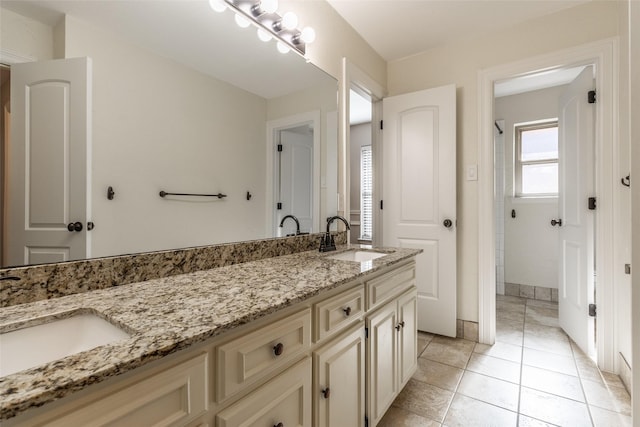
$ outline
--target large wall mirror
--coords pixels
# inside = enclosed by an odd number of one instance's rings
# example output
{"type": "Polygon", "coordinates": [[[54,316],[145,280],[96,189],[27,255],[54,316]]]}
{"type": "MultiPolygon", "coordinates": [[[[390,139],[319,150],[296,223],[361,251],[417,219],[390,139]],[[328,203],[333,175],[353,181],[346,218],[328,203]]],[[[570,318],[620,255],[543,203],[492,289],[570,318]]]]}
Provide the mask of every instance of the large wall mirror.
{"type": "Polygon", "coordinates": [[[2,55],[15,59],[3,69],[2,104],[3,111],[2,152],[2,266],[12,266],[180,248],[295,234],[295,224],[292,220],[279,227],[281,219],[290,213],[301,218],[301,232],[319,232],[325,218],[337,212],[337,81],[294,53],[279,54],[275,42],[260,42],[253,27],[238,28],[232,12],[214,13],[206,0],[93,1],[2,1],[2,55]],[[83,125],[77,126],[76,87],[57,75],[59,64],[75,66],[87,78],[83,125]],[[222,194],[227,197],[159,195],[160,191],[172,193],[222,194]],[[89,135],[79,148],[77,133],[89,135]],[[57,106],[47,111],[50,102],[57,106]]]}

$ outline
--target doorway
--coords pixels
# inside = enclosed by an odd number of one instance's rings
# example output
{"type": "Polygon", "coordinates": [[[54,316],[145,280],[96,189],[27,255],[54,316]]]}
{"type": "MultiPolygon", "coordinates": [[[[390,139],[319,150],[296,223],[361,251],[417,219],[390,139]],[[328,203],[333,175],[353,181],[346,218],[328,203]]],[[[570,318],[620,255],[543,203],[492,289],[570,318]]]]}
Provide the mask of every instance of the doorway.
{"type": "MultiPolygon", "coordinates": [[[[593,219],[596,213],[578,203],[578,209],[585,212],[583,221],[576,221],[566,213],[566,208],[572,200],[582,200],[582,191],[593,195],[593,143],[593,121],[586,120],[581,126],[590,138],[581,139],[581,151],[589,147],[589,153],[578,163],[574,162],[575,155],[567,156],[566,152],[571,146],[567,138],[571,131],[566,112],[560,101],[575,92],[575,83],[580,76],[588,85],[588,89],[577,93],[578,101],[585,105],[589,117],[593,117],[593,108],[588,104],[586,92],[593,87],[593,67],[589,65],[562,69],[502,80],[494,84],[495,129],[494,154],[495,180],[496,294],[542,301],[562,312],[559,323],[548,326],[550,332],[560,332],[559,326],[582,347],[585,353],[595,356],[594,317],[586,316],[589,303],[595,303],[593,265],[593,219]],[[573,238],[569,246],[560,243],[568,228],[590,238],[581,250],[590,262],[581,261],[577,277],[572,276],[567,255],[576,242],[573,238]],[[576,288],[578,283],[586,283],[590,293],[581,293],[579,302],[571,300],[570,290],[576,288]],[[576,176],[579,172],[585,176],[568,186],[566,177],[576,176]],[[575,312],[570,309],[571,303],[581,307],[575,312]],[[558,288],[564,289],[559,298],[558,288]]],[[[505,321],[496,321],[498,331],[505,328],[505,321]]]]}
{"type": "Polygon", "coordinates": [[[11,72],[10,65],[0,64],[0,107],[1,111],[0,122],[0,211],[0,265],[5,265],[5,261],[4,257],[5,251],[5,240],[4,236],[5,216],[4,214],[5,210],[6,164],[6,154],[10,136],[10,84],[11,72]]]}
{"type": "Polygon", "coordinates": [[[494,132],[493,91],[495,82],[515,76],[527,76],[538,72],[591,64],[597,69],[596,86],[600,97],[595,105],[596,117],[595,147],[597,155],[595,164],[596,174],[595,187],[598,200],[598,213],[595,226],[596,234],[596,264],[600,286],[598,290],[598,310],[597,351],[598,363],[601,369],[614,372],[618,357],[614,343],[616,330],[613,325],[615,320],[613,278],[613,232],[615,228],[613,209],[613,196],[610,190],[614,183],[614,148],[617,144],[614,122],[617,102],[617,94],[614,84],[617,68],[616,56],[617,40],[606,40],[483,70],[479,75],[479,132],[480,136],[479,157],[479,247],[479,341],[486,344],[494,344],[496,327],[495,320],[496,298],[494,176],[494,132]]]}

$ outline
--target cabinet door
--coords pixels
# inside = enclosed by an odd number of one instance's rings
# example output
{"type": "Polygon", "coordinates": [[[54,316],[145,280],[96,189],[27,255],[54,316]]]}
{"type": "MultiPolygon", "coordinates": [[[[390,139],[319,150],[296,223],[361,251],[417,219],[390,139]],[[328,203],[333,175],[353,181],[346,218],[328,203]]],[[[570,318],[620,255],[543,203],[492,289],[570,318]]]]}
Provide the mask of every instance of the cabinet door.
{"type": "Polygon", "coordinates": [[[402,295],[398,300],[398,319],[401,327],[399,331],[398,344],[399,380],[400,382],[399,389],[401,390],[411,377],[417,368],[417,292],[415,288],[410,291],[402,295]]]}
{"type": "Polygon", "coordinates": [[[216,417],[218,427],[271,427],[281,425],[287,427],[297,427],[310,426],[312,417],[311,410],[312,397],[311,392],[311,358],[307,357],[296,365],[290,368],[229,407],[219,413],[216,417]]]}
{"type": "Polygon", "coordinates": [[[398,325],[397,316],[397,300],[392,300],[366,319],[369,330],[369,343],[367,351],[368,406],[367,411],[371,425],[376,425],[382,417],[398,393],[397,344],[399,332],[395,329],[398,325]]]}
{"type": "Polygon", "coordinates": [[[315,422],[315,427],[348,426],[358,427],[364,425],[365,409],[365,355],[364,322],[361,321],[355,328],[334,340],[314,353],[314,380],[315,422]]]}

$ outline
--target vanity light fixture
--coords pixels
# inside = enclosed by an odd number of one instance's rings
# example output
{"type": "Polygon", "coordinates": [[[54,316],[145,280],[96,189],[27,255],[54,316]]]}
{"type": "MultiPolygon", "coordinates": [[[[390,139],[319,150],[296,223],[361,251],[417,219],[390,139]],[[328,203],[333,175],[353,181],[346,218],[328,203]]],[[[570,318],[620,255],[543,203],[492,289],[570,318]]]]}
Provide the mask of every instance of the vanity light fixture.
{"type": "Polygon", "coordinates": [[[209,4],[214,11],[223,12],[227,7],[236,13],[235,20],[238,25],[245,28],[252,23],[258,27],[258,35],[259,39],[266,42],[274,38],[278,41],[277,48],[282,54],[293,50],[304,56],[306,52],[306,45],[314,41],[316,35],[314,30],[310,27],[305,27],[301,30],[297,28],[298,24],[298,18],[293,12],[287,12],[282,15],[277,14],[278,0],[209,0],[209,4]]]}

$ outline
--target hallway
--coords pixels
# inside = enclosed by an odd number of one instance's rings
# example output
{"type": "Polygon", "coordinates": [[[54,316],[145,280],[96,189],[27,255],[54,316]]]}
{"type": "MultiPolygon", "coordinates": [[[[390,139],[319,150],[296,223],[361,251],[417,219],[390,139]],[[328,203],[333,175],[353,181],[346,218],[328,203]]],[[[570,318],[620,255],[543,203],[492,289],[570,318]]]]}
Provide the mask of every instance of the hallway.
{"type": "Polygon", "coordinates": [[[631,399],[619,378],[615,375],[600,372],[595,365],[567,336],[558,326],[558,303],[497,295],[497,344],[490,346],[464,340],[419,333],[419,347],[418,370],[395,401],[379,425],[384,427],[493,426],[604,426],[608,427],[631,426],[631,399]]]}

